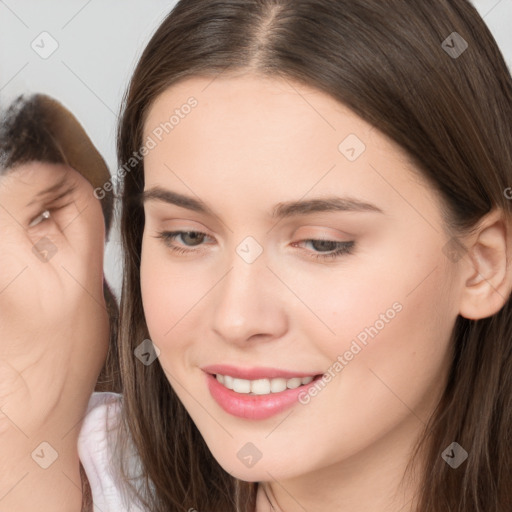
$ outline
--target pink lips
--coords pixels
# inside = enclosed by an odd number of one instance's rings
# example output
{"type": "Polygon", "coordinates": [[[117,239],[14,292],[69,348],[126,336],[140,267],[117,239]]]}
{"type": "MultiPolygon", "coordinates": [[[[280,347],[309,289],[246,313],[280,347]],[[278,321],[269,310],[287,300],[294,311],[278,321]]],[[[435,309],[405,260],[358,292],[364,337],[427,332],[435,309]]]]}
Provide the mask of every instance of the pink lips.
{"type": "Polygon", "coordinates": [[[222,409],[235,416],[246,419],[257,420],[266,419],[279,413],[297,403],[299,394],[307,391],[307,388],[315,383],[316,378],[310,383],[294,389],[287,389],[281,392],[264,395],[253,395],[237,393],[232,390],[228,389],[216,380],[215,374],[229,375],[233,377],[250,380],[280,378],[289,379],[295,377],[321,377],[317,374],[285,371],[273,368],[239,368],[227,365],[214,365],[201,368],[206,374],[208,388],[212,396],[222,409]]]}

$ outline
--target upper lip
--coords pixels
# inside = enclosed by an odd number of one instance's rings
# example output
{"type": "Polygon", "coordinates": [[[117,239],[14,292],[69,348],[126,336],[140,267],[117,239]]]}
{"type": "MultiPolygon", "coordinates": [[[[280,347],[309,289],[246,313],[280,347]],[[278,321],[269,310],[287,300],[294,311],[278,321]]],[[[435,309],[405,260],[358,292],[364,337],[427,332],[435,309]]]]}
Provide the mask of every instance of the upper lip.
{"type": "Polygon", "coordinates": [[[256,367],[246,368],[223,364],[219,364],[217,365],[211,365],[200,367],[205,372],[214,375],[218,374],[231,376],[235,378],[250,380],[265,379],[282,378],[289,379],[295,377],[303,378],[304,377],[314,377],[320,374],[319,373],[305,372],[268,367],[256,367]]]}

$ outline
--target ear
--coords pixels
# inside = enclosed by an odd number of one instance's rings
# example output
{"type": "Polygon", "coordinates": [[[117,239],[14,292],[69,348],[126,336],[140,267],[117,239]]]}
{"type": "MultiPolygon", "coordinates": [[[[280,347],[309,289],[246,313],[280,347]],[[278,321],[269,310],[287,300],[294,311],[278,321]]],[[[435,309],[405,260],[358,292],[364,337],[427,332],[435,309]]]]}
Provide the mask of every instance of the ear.
{"type": "Polygon", "coordinates": [[[463,265],[463,278],[464,286],[462,290],[459,314],[465,318],[477,320],[491,316],[499,311],[508,300],[512,287],[512,270],[511,266],[512,244],[511,234],[512,230],[511,222],[506,218],[501,210],[493,210],[482,219],[472,233],[464,242],[468,252],[461,261],[463,265]]]}

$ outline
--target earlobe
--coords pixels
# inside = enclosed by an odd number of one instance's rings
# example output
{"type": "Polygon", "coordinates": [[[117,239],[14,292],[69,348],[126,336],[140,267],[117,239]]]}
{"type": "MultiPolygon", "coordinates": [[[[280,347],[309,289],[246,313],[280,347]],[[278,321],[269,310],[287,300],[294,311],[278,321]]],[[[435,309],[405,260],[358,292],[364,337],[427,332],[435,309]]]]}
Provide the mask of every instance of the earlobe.
{"type": "Polygon", "coordinates": [[[464,287],[462,291],[459,314],[465,318],[477,320],[491,316],[500,310],[509,298],[512,287],[512,270],[511,266],[512,246],[512,220],[507,220],[501,210],[494,210],[482,219],[476,230],[466,240],[467,253],[461,261],[464,266],[464,287]]]}

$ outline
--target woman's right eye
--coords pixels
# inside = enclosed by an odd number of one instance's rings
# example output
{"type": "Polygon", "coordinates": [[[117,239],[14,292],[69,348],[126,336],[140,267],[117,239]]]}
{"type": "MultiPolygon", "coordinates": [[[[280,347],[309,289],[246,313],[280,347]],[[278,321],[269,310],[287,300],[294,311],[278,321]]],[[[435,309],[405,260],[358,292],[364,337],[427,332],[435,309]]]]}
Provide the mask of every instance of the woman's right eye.
{"type": "Polygon", "coordinates": [[[198,252],[197,250],[187,249],[185,247],[192,247],[200,245],[208,235],[204,233],[196,231],[171,231],[173,232],[164,231],[159,233],[156,237],[162,239],[165,245],[173,251],[180,254],[198,252]],[[185,246],[178,246],[173,242],[179,237],[180,237],[185,246]],[[191,246],[186,242],[191,242],[191,246]]]}

